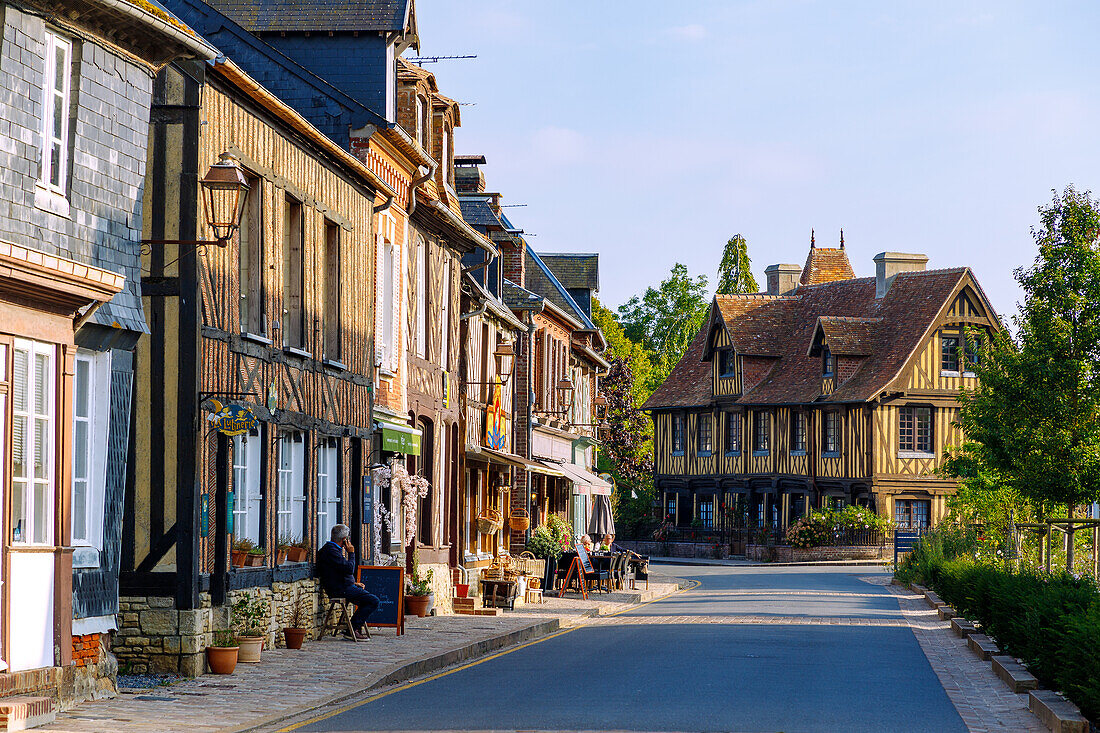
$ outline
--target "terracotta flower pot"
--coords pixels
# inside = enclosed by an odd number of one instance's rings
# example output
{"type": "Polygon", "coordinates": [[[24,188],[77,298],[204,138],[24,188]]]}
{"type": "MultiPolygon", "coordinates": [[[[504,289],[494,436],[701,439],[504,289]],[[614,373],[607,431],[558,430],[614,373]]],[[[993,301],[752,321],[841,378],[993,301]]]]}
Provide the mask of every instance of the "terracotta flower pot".
{"type": "Polygon", "coordinates": [[[288,548],[278,548],[276,558],[276,565],[281,565],[287,560],[288,552],[288,548]]]}
{"type": "Polygon", "coordinates": [[[286,555],[287,561],[292,562],[305,562],[308,558],[308,550],[305,548],[293,546],[286,549],[286,555]]]}
{"type": "Polygon", "coordinates": [[[287,649],[301,649],[307,634],[307,629],[301,628],[288,627],[283,629],[284,638],[287,649]]]}
{"type": "Polygon", "coordinates": [[[245,558],[245,566],[250,567],[261,567],[264,565],[265,557],[263,554],[254,554],[248,553],[245,558]]]}
{"type": "Polygon", "coordinates": [[[232,674],[238,661],[238,657],[239,647],[217,647],[211,646],[206,648],[206,655],[208,664],[211,672],[215,674],[232,674]]]}
{"type": "Polygon", "coordinates": [[[233,550],[231,553],[232,565],[236,567],[244,567],[247,561],[248,553],[240,550],[233,550]]]}
{"type": "Polygon", "coordinates": [[[431,609],[433,601],[433,596],[429,594],[424,596],[404,595],[405,611],[406,615],[415,615],[418,617],[426,617],[429,613],[431,609]]]}
{"type": "Polygon", "coordinates": [[[238,636],[237,640],[239,647],[238,661],[242,663],[257,663],[261,661],[261,652],[264,641],[264,636],[238,636]]]}

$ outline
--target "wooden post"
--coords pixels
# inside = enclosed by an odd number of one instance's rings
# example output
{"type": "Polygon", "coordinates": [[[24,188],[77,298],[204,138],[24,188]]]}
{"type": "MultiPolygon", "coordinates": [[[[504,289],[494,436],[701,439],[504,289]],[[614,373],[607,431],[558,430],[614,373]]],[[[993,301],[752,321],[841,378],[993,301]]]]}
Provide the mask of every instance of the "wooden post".
{"type": "Polygon", "coordinates": [[[1067,513],[1066,548],[1066,566],[1067,572],[1073,573],[1074,559],[1074,535],[1073,512],[1073,503],[1067,504],[1067,513]]]}
{"type": "Polygon", "coordinates": [[[1045,568],[1047,573],[1051,572],[1051,562],[1052,539],[1053,523],[1049,521],[1047,522],[1046,541],[1046,551],[1045,568]]]}

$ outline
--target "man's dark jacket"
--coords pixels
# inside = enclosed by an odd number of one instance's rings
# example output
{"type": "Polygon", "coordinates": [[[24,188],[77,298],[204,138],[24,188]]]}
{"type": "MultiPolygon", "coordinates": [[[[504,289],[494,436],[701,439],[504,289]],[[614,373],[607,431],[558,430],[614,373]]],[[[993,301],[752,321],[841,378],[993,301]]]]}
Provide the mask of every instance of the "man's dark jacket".
{"type": "Polygon", "coordinates": [[[345,559],[343,549],[333,542],[329,541],[318,550],[315,568],[315,573],[328,595],[342,595],[344,590],[355,583],[355,576],[356,566],[354,553],[350,558],[345,559]]]}

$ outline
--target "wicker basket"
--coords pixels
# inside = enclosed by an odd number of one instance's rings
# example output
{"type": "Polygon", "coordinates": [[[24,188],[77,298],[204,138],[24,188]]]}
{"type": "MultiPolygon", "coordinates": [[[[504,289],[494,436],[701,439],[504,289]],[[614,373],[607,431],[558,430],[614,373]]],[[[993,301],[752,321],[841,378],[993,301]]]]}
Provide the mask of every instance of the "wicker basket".
{"type": "Polygon", "coordinates": [[[485,510],[478,516],[477,523],[478,529],[481,534],[493,534],[501,529],[503,525],[503,518],[499,511],[490,508],[485,510]]]}
{"type": "Polygon", "coordinates": [[[504,579],[505,565],[502,558],[498,557],[493,559],[489,566],[482,570],[482,579],[487,580],[500,580],[504,579]]]}
{"type": "Polygon", "coordinates": [[[539,560],[529,551],[524,551],[519,556],[514,559],[513,564],[525,574],[533,576],[541,576],[540,565],[544,565],[544,561],[539,560]]]}
{"type": "Polygon", "coordinates": [[[524,509],[516,509],[512,511],[509,521],[511,529],[515,531],[526,531],[530,526],[530,518],[528,512],[524,509]]]}

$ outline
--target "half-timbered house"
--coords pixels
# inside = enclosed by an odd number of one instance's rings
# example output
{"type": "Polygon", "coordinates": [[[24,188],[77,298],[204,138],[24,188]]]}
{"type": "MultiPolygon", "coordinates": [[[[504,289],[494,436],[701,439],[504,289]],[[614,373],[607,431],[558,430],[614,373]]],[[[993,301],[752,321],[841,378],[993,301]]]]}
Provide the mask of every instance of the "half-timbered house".
{"type": "Polygon", "coordinates": [[[664,514],[679,525],[730,526],[782,529],[815,506],[850,503],[870,506],[902,527],[924,527],[944,516],[946,498],[956,484],[938,473],[947,448],[962,439],[955,423],[958,389],[974,385],[975,376],[967,367],[980,357],[982,346],[1001,323],[970,269],[925,270],[926,256],[886,252],[875,256],[876,277],[856,278],[842,244],[840,248],[812,247],[804,267],[777,264],[767,268],[767,293],[716,296],[705,324],[671,374],[645,404],[655,424],[655,483],[664,514]]]}

